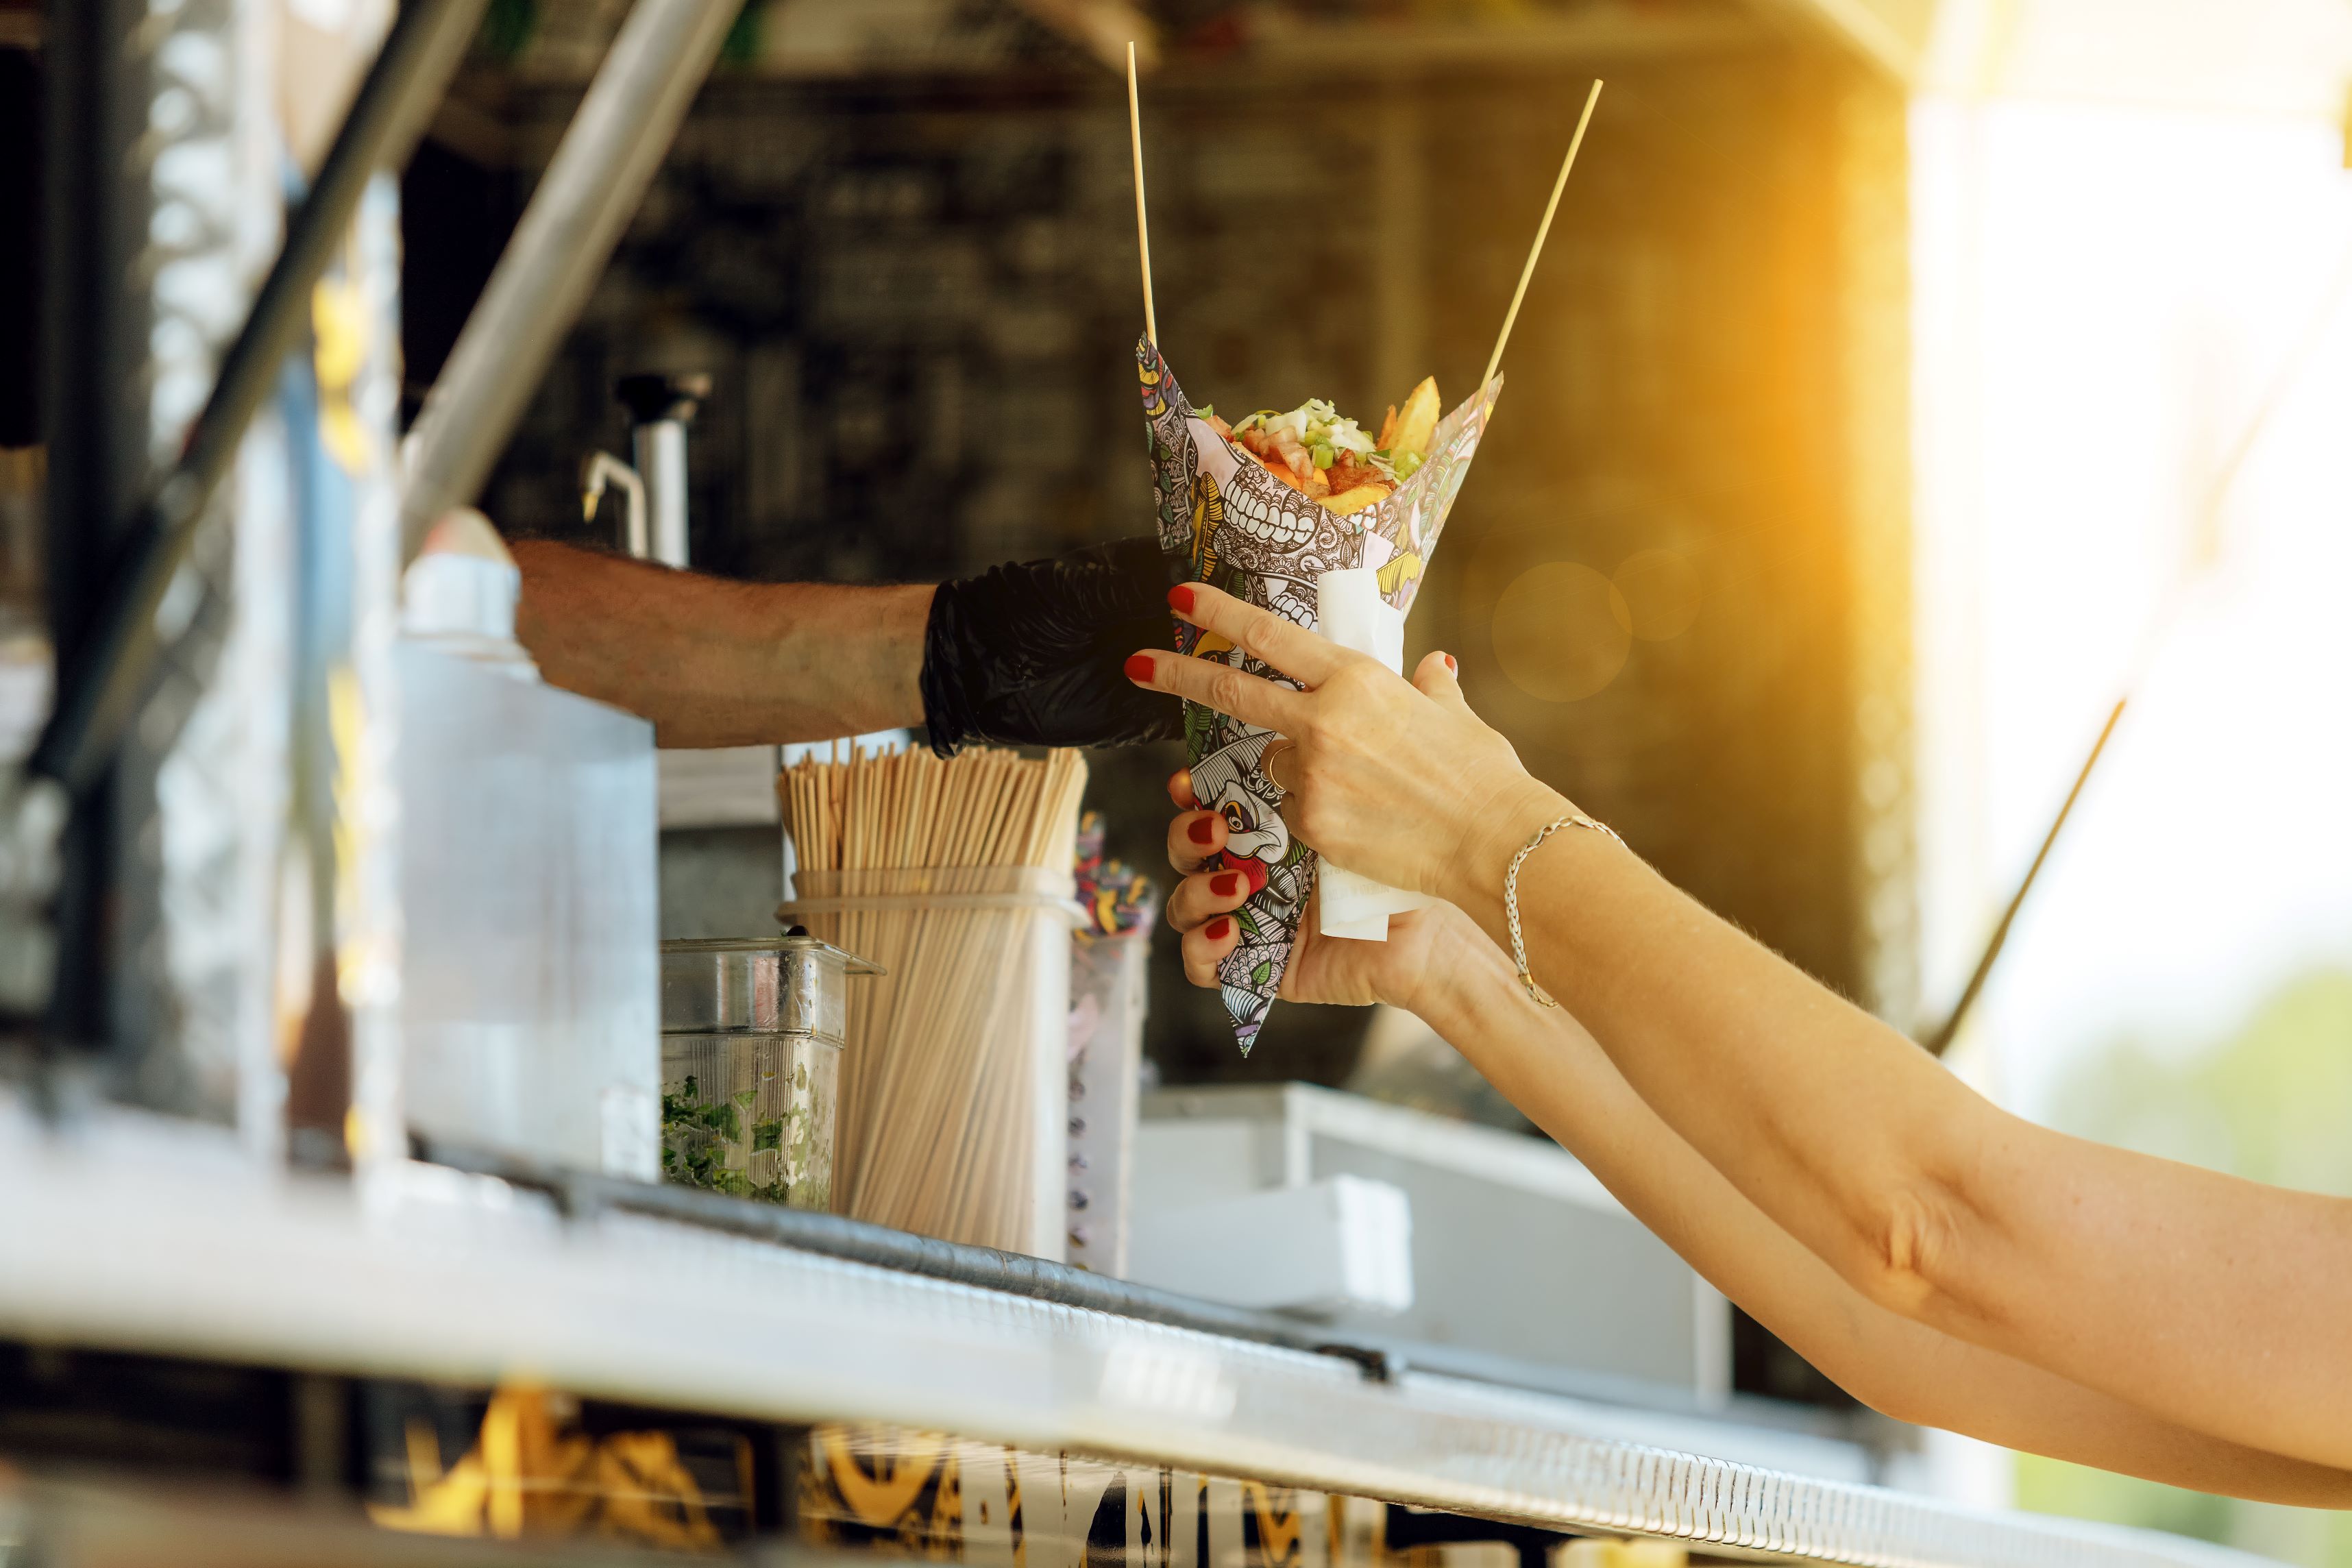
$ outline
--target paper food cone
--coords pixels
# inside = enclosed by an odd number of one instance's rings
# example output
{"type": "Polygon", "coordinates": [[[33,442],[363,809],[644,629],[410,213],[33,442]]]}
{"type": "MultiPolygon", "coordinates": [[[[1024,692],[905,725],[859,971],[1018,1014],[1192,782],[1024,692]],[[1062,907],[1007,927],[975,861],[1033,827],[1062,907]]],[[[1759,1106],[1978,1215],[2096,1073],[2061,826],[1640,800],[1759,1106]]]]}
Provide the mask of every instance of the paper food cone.
{"type": "MultiPolygon", "coordinates": [[[[1190,576],[1316,630],[1318,578],[1325,571],[1370,566],[1387,603],[1408,611],[1478,443],[1502,377],[1459,405],[1437,426],[1423,467],[1376,507],[1343,518],[1266,473],[1255,458],[1197,416],[1149,338],[1137,345],[1140,388],[1150,435],[1160,542],[1190,576]]],[[[1274,734],[1188,701],[1185,726],[1194,793],[1203,806],[1221,812],[1228,826],[1227,865],[1253,857],[1266,869],[1266,883],[1238,912],[1242,941],[1220,969],[1221,988],[1243,1055],[1249,1054],[1274,1001],[1314,888],[1317,862],[1313,851],[1293,838],[1278,812],[1282,793],[1264,773],[1264,756],[1274,734]]],[[[1179,621],[1174,646],[1179,652],[1223,660],[1249,672],[1295,688],[1298,683],[1179,621]]]]}

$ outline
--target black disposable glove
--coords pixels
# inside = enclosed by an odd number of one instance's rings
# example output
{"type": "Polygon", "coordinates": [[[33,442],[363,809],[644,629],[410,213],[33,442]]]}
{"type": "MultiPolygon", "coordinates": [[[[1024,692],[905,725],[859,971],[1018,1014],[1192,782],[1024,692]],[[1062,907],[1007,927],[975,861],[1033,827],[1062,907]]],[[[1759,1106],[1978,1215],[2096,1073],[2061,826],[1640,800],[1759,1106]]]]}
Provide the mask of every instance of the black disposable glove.
{"type": "Polygon", "coordinates": [[[950,756],[970,741],[1063,746],[1134,743],[1181,735],[1181,703],[1175,698],[1138,689],[1123,674],[1124,660],[1138,648],[1171,647],[1173,631],[1165,595],[1173,580],[1160,544],[1149,538],[1088,547],[1044,561],[1000,565],[974,577],[941,584],[929,611],[920,683],[930,744],[938,755],[950,756]]]}

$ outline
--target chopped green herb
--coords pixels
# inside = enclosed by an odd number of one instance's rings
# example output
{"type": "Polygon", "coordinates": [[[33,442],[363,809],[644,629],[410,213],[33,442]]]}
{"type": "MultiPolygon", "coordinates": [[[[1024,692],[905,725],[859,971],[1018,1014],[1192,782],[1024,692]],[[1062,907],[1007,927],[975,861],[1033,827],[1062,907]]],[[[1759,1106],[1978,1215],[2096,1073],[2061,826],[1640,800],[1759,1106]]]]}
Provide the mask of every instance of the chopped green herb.
{"type": "Polygon", "coordinates": [[[662,1097],[662,1171],[666,1181],[751,1200],[818,1209],[829,1207],[830,1150],[817,1105],[812,1102],[813,1076],[809,1061],[796,1057],[786,1070],[782,1061],[772,1070],[763,1068],[759,1087],[736,1091],[717,1103],[706,1100],[704,1086],[693,1076],[666,1086],[662,1097]],[[782,1114],[761,1115],[763,1103],[782,1114]]]}

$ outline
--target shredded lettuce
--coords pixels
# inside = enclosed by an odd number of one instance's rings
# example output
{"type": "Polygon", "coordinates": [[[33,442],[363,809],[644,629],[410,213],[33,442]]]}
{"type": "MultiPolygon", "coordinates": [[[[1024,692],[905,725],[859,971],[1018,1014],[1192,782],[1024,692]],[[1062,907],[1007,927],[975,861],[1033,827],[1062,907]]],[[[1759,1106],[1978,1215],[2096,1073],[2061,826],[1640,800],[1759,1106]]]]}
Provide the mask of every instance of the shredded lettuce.
{"type": "Polygon", "coordinates": [[[1332,404],[1323,399],[1310,399],[1288,412],[1259,409],[1234,425],[1236,434],[1256,426],[1271,432],[1286,431],[1297,443],[1309,451],[1318,468],[1330,468],[1342,451],[1370,458],[1375,450],[1372,441],[1354,419],[1340,416],[1332,404]]]}

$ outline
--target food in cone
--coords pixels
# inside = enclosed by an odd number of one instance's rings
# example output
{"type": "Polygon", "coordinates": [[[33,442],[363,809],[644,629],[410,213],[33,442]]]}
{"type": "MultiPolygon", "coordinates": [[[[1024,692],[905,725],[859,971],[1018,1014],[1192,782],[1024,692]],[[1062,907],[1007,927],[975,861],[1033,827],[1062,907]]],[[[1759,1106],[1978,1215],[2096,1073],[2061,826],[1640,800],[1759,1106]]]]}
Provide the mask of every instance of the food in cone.
{"type": "MultiPolygon", "coordinates": [[[[1317,580],[1325,571],[1372,567],[1384,601],[1402,614],[1409,608],[1500,388],[1500,376],[1440,419],[1436,384],[1424,379],[1371,436],[1328,403],[1314,399],[1289,412],[1262,411],[1229,424],[1209,408],[1193,409],[1148,336],[1137,346],[1140,387],[1150,436],[1160,542],[1192,581],[1205,582],[1310,629],[1318,628],[1317,580]]],[[[1236,914],[1242,940],[1219,969],[1222,992],[1243,1054],[1253,1047],[1275,998],[1315,885],[1314,852],[1292,837],[1279,813],[1282,793],[1265,772],[1265,754],[1275,733],[1188,702],[1185,727],[1193,790],[1202,806],[1221,813],[1228,830],[1225,861],[1247,872],[1258,889],[1236,914]]],[[[1174,647],[1289,686],[1297,682],[1180,621],[1174,647]]]]}

